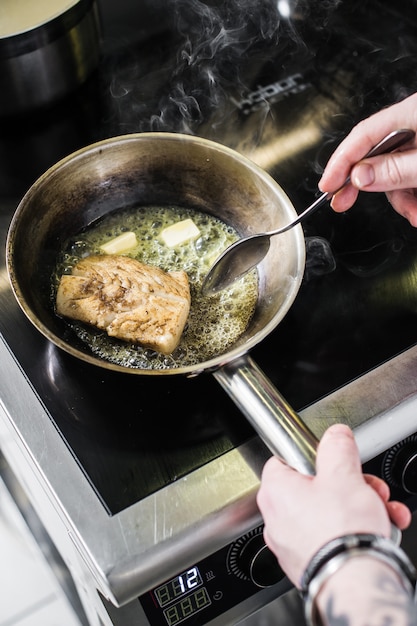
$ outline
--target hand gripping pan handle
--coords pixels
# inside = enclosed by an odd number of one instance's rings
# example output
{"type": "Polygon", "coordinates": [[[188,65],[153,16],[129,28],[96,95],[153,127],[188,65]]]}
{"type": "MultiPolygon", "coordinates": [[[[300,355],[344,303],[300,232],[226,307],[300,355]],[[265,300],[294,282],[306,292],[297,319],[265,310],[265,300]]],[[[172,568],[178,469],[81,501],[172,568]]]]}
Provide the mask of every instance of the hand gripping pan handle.
{"type": "MultiPolygon", "coordinates": [[[[214,376],[248,420],[272,453],[282,459],[295,469],[306,475],[314,475],[317,450],[319,440],[282,396],[250,356],[245,355],[213,372],[214,376]]],[[[401,531],[391,523],[391,538],[398,546],[401,541],[401,531]]]]}

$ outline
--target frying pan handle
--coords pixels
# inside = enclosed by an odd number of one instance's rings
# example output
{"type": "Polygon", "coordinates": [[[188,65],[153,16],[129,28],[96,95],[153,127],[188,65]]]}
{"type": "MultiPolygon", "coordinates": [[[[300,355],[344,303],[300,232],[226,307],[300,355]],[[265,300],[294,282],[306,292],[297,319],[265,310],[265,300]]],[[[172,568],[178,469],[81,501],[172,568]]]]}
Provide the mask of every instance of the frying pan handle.
{"type": "Polygon", "coordinates": [[[228,363],[214,373],[215,378],[219,382],[243,413],[272,453],[281,458],[300,472],[311,475],[315,473],[315,463],[318,440],[315,436],[267,378],[250,356],[246,355],[228,363]]]}
{"type": "MultiPolygon", "coordinates": [[[[315,474],[315,464],[318,439],[295,412],[249,355],[245,355],[228,363],[213,373],[215,377],[243,413],[272,453],[281,458],[292,467],[305,474],[310,475],[315,474]]],[[[391,539],[399,546],[402,535],[400,530],[391,523],[391,539]]]]}

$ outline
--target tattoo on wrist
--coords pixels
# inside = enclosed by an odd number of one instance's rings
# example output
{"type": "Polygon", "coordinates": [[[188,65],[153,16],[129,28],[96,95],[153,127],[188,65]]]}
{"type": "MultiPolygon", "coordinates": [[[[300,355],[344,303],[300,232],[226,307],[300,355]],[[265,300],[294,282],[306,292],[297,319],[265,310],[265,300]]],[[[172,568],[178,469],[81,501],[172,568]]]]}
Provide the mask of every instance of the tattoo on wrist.
{"type": "Polygon", "coordinates": [[[340,595],[332,592],[328,596],[323,612],[323,623],[330,626],[417,626],[417,608],[412,597],[405,591],[403,586],[388,574],[381,573],[373,580],[369,580],[369,587],[364,591],[367,595],[365,602],[357,602],[351,597],[345,597],[347,608],[337,608],[340,603],[340,595]]]}

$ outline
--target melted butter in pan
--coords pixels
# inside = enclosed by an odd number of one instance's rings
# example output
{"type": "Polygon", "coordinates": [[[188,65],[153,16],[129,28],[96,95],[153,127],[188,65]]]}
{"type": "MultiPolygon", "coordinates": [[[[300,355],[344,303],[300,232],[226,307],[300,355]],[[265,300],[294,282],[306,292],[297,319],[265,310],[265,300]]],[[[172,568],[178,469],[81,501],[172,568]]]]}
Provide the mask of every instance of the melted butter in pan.
{"type": "Polygon", "coordinates": [[[252,271],[229,288],[211,297],[202,297],[201,286],[205,276],[216,258],[225,248],[238,238],[237,231],[213,216],[196,211],[175,206],[153,206],[118,210],[108,215],[67,243],[58,261],[53,282],[53,299],[61,274],[71,273],[72,268],[80,259],[93,254],[99,254],[101,245],[125,232],[134,231],[139,245],[128,252],[129,256],[149,265],[155,265],[166,271],[185,269],[189,277],[191,296],[191,308],[188,320],[178,348],[170,356],[163,355],[126,342],[115,340],[97,329],[69,321],[68,323],[81,340],[86,343],[95,355],[110,362],[127,367],[145,369],[169,369],[198,365],[230,350],[247,328],[255,309],[258,295],[256,270],[252,271]],[[172,248],[167,247],[159,238],[159,234],[165,227],[190,217],[200,230],[200,236],[197,240],[172,248]]]}

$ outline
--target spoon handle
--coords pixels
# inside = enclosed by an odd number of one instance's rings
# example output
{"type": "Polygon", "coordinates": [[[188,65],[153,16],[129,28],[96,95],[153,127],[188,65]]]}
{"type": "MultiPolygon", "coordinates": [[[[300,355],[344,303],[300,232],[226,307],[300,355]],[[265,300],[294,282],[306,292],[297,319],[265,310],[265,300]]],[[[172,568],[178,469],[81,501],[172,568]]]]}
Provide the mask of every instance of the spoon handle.
{"type": "MultiPolygon", "coordinates": [[[[410,129],[399,129],[390,133],[371,149],[363,158],[363,159],[372,157],[391,152],[403,145],[415,137],[415,132],[410,129]]],[[[342,186],[336,191],[332,193],[328,192],[324,192],[311,204],[293,221],[288,225],[279,230],[280,233],[283,233],[296,225],[304,219],[308,214],[312,214],[320,207],[329,200],[337,193],[350,183],[351,179],[349,175],[342,186]]]]}

